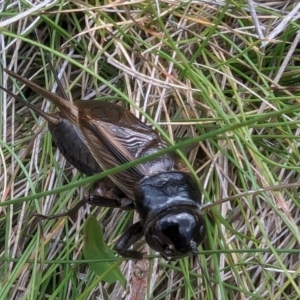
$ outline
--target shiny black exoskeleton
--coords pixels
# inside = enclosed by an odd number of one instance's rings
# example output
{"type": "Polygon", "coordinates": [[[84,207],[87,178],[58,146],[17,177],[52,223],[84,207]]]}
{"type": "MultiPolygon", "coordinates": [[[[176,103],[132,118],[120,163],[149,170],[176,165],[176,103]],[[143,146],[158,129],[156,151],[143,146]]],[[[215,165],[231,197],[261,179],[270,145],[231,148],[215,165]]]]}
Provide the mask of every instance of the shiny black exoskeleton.
{"type": "MultiPolygon", "coordinates": [[[[96,196],[91,197],[91,204],[110,207],[117,207],[125,209],[135,208],[142,220],[134,224],[126,230],[116,243],[115,248],[121,256],[133,258],[142,258],[143,254],[137,251],[129,250],[130,246],[144,236],[147,242],[151,248],[161,253],[163,257],[176,258],[197,253],[197,247],[205,237],[204,221],[200,211],[201,205],[200,201],[201,197],[195,181],[185,170],[181,161],[173,154],[166,154],[159,157],[113,175],[110,178],[117,187],[129,197],[114,200],[96,196]]],[[[55,104],[60,109],[61,117],[59,124],[63,126],[65,118],[74,128],[74,132],[78,135],[80,148],[85,144],[100,170],[107,170],[113,167],[156,152],[166,147],[165,143],[161,140],[157,132],[142,122],[126,109],[113,103],[89,100],[90,101],[75,101],[73,105],[68,101],[46,90],[18,75],[10,71],[6,72],[55,104]]],[[[82,164],[88,166],[84,157],[71,155],[67,153],[66,158],[77,168],[82,171],[82,164]],[[78,162],[77,167],[74,161],[78,162]]],[[[66,145],[59,146],[60,150],[66,145]]],[[[66,136],[61,140],[67,140],[66,136]]]]}
{"type": "Polygon", "coordinates": [[[166,173],[160,173],[144,179],[135,186],[136,205],[136,209],[140,215],[142,220],[141,224],[146,241],[152,249],[156,250],[166,257],[180,257],[185,255],[190,252],[197,255],[197,246],[202,242],[204,235],[204,222],[201,215],[199,215],[200,208],[200,204],[199,200],[201,195],[197,186],[189,174],[174,171],[166,173]]]}
{"type": "Polygon", "coordinates": [[[78,130],[68,119],[61,117],[60,122],[56,125],[52,123],[48,122],[48,127],[50,132],[57,147],[67,160],[71,164],[82,173],[89,176],[102,172],[102,170],[94,158],[91,154],[88,148],[85,144],[83,138],[78,130]]]}

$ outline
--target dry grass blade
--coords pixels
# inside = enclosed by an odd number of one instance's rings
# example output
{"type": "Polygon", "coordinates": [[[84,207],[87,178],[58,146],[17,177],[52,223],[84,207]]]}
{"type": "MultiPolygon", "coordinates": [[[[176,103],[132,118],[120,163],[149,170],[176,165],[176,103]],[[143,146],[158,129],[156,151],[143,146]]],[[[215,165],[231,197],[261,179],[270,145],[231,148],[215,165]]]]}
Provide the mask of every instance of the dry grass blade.
{"type": "MultiPolygon", "coordinates": [[[[149,299],[153,300],[166,299],[300,299],[300,271],[299,230],[300,222],[299,187],[291,187],[299,181],[300,160],[299,141],[300,132],[299,109],[299,5],[298,1],[167,1],[85,2],[77,0],[69,2],[44,1],[37,4],[18,1],[7,1],[1,6],[0,37],[1,69],[9,69],[55,93],[55,80],[43,54],[46,50],[70,99],[95,99],[114,102],[125,106],[146,122],[159,128],[168,142],[178,145],[183,141],[189,145],[184,150],[194,176],[198,176],[204,204],[240,194],[240,199],[220,203],[205,214],[207,238],[199,250],[200,268],[196,258],[191,257],[175,262],[167,262],[153,255],[141,262],[123,261],[122,270],[128,281],[127,291],[119,284],[109,285],[99,281],[82,258],[82,225],[91,207],[82,208],[75,218],[43,221],[40,227],[34,213],[53,214],[64,212],[91,190],[92,181],[84,178],[86,185],[77,187],[83,176],[71,167],[56,149],[43,120],[4,92],[0,90],[0,183],[1,201],[0,205],[1,299],[149,299]],[[186,142],[196,137],[206,137],[196,145],[186,142]],[[280,184],[281,189],[269,188],[280,184]],[[54,189],[60,193],[49,193],[54,189]]],[[[127,212],[98,208],[93,211],[104,229],[106,240],[110,246],[137,216],[127,212]]],[[[14,82],[2,71],[0,85],[47,112],[54,109],[48,102],[19,83],[14,82]]]]}

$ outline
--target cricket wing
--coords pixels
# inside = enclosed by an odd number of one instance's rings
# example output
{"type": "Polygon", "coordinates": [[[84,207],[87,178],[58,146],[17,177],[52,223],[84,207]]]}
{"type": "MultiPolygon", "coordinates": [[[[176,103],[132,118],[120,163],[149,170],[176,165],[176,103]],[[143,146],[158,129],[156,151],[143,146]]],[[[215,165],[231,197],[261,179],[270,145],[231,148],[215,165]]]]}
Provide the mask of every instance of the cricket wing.
{"type": "MultiPolygon", "coordinates": [[[[75,101],[75,105],[79,108],[78,113],[78,127],[85,139],[88,147],[102,169],[107,170],[117,166],[134,160],[140,157],[154,153],[165,147],[158,134],[151,128],[142,122],[137,118],[128,110],[118,105],[112,103],[92,100],[86,101],[75,101]]],[[[159,158],[136,166],[111,176],[111,178],[120,189],[129,196],[133,198],[133,188],[134,184],[146,176],[156,173],[171,170],[173,167],[173,158],[171,154],[166,154],[159,158]]]]}

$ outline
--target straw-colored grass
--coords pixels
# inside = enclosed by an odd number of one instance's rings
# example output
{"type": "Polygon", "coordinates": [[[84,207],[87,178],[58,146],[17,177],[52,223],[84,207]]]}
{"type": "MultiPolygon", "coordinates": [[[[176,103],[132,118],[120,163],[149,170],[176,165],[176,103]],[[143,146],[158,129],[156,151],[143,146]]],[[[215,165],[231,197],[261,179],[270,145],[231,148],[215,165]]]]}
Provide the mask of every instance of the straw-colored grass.
{"type": "MultiPolygon", "coordinates": [[[[299,207],[299,188],[284,186],[293,183],[299,183],[300,81],[299,31],[300,7],[298,1],[200,1],[135,1],[115,2],[46,0],[41,2],[7,1],[1,4],[0,37],[1,67],[10,69],[50,90],[56,91],[53,77],[43,54],[48,51],[70,99],[101,99],[120,102],[143,120],[162,129],[170,145],[186,146],[187,158],[199,178],[204,204],[243,193],[241,197],[215,206],[205,215],[207,238],[199,248],[199,262],[192,257],[169,263],[157,256],[139,262],[123,261],[122,270],[128,281],[127,292],[119,284],[105,285],[89,268],[82,256],[83,235],[82,226],[88,214],[93,213],[99,220],[105,232],[105,238],[109,245],[137,218],[131,213],[116,210],[86,207],[80,210],[77,217],[37,222],[34,213],[53,214],[63,212],[84,196],[95,177],[85,178],[70,166],[55,148],[44,120],[1,91],[0,114],[1,149],[0,154],[1,185],[0,222],[0,299],[122,299],[207,299],[300,299],[299,207]],[[281,188],[268,191],[263,189],[281,184],[281,188]],[[250,192],[261,188],[259,194],[250,192]]],[[[19,83],[13,84],[6,73],[0,72],[1,84],[47,111],[53,110],[49,103],[19,83]]]]}

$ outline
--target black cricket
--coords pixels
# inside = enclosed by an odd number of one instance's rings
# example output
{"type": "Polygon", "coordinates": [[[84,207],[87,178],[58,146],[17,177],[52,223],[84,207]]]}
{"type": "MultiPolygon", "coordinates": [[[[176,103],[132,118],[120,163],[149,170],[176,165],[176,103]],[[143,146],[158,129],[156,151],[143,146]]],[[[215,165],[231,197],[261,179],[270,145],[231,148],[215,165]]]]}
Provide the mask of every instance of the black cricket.
{"type": "MultiPolygon", "coordinates": [[[[121,236],[113,248],[123,257],[138,259],[143,258],[143,253],[128,249],[136,242],[144,236],[147,243],[154,250],[159,252],[163,257],[174,259],[192,254],[196,255],[198,246],[205,237],[205,231],[204,220],[201,213],[201,195],[194,179],[187,173],[183,163],[175,154],[170,153],[110,176],[110,180],[117,186],[116,199],[111,199],[99,196],[91,196],[86,203],[93,205],[126,209],[136,209],[142,219],[128,228],[121,236]]],[[[12,77],[18,80],[56,105],[60,111],[51,115],[44,112],[2,87],[7,93],[42,116],[48,121],[49,129],[58,148],[68,161],[81,172],[89,176],[136,159],[156,152],[166,147],[158,133],[135,117],[130,111],[118,105],[108,102],[89,100],[79,100],[72,103],[66,99],[44,89],[36,84],[9,70],[4,70],[12,77]]]]}

